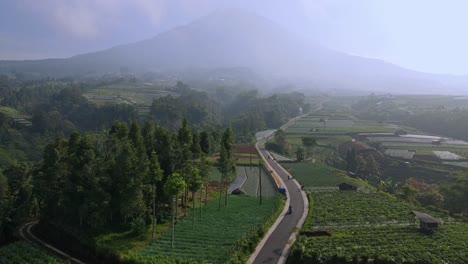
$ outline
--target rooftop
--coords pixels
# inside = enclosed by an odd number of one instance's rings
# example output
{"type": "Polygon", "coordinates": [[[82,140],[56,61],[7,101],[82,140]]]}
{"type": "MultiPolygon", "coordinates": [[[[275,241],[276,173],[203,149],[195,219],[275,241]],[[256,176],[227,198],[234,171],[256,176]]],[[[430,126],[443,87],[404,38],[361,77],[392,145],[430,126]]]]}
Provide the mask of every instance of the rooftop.
{"type": "Polygon", "coordinates": [[[435,223],[440,224],[443,222],[439,219],[437,219],[433,217],[428,214],[417,211],[412,211],[412,215],[413,214],[423,222],[426,223],[435,223]]]}

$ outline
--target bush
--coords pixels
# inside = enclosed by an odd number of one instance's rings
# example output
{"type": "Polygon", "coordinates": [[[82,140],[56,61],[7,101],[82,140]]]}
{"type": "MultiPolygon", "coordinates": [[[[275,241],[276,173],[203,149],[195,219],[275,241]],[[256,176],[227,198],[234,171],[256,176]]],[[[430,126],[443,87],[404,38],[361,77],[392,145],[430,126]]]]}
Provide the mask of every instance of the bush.
{"type": "Polygon", "coordinates": [[[135,218],[130,224],[130,227],[132,231],[133,234],[138,235],[143,235],[145,232],[146,228],[146,224],[144,219],[140,217],[137,217],[139,218],[135,218]]]}

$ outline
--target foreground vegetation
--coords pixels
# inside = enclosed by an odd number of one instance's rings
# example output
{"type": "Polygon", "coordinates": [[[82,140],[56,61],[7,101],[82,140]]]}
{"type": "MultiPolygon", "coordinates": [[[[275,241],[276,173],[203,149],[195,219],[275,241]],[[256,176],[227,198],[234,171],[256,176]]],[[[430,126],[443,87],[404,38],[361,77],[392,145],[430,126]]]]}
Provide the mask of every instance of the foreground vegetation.
{"type": "Polygon", "coordinates": [[[27,242],[16,242],[0,248],[0,263],[5,264],[31,263],[44,264],[56,264],[67,263],[49,255],[48,254],[27,242]]]}
{"type": "Polygon", "coordinates": [[[288,263],[468,263],[468,255],[466,248],[468,241],[467,230],[468,224],[464,223],[457,224],[447,224],[432,234],[421,233],[416,226],[395,226],[361,227],[331,230],[332,236],[313,237],[299,236],[288,259],[288,263]]]}
{"type": "Polygon", "coordinates": [[[202,220],[200,220],[198,211],[194,211],[175,226],[175,240],[174,247],[171,246],[172,229],[168,229],[152,244],[142,251],[141,255],[129,257],[137,262],[144,261],[157,260],[160,256],[178,259],[188,259],[210,263],[241,263],[246,261],[250,254],[255,248],[257,243],[277,217],[282,208],[282,200],[277,197],[271,197],[263,198],[263,204],[259,205],[259,199],[253,196],[244,196],[231,196],[227,207],[219,211],[217,201],[213,199],[204,209],[202,220]],[[195,223],[191,222],[194,213],[195,223]]]}
{"type": "Polygon", "coordinates": [[[442,213],[435,212],[410,204],[385,193],[377,192],[335,191],[320,191],[309,193],[310,209],[305,225],[293,247],[287,263],[465,263],[468,259],[466,248],[468,241],[467,231],[468,227],[467,223],[448,217],[442,213]],[[427,212],[436,217],[442,217],[445,223],[432,233],[422,232],[419,227],[419,222],[411,214],[412,209],[427,212]]]}

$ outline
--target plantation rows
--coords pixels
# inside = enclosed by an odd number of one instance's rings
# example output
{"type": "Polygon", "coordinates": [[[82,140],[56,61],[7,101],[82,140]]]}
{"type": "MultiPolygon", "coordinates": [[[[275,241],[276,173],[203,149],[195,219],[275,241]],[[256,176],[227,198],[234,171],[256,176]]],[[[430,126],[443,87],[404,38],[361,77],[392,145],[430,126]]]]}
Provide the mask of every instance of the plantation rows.
{"type": "Polygon", "coordinates": [[[359,186],[366,184],[362,181],[350,178],[346,176],[344,172],[340,171],[329,166],[321,163],[282,163],[282,166],[289,171],[291,175],[295,178],[308,189],[308,187],[316,187],[331,186],[336,187],[336,185],[345,182],[359,186]]]}
{"type": "Polygon", "coordinates": [[[0,248],[0,263],[5,264],[30,263],[45,264],[55,264],[64,263],[51,256],[27,242],[21,241],[23,242],[16,242],[0,248]]]}
{"type": "Polygon", "coordinates": [[[403,224],[414,223],[415,219],[410,211],[419,209],[417,207],[396,199],[387,195],[377,192],[366,193],[350,191],[324,191],[322,192],[315,192],[311,194],[316,206],[312,209],[312,213],[308,228],[324,226],[359,225],[374,224],[403,224]]]}
{"type": "Polygon", "coordinates": [[[279,204],[279,199],[275,197],[264,198],[262,205],[259,205],[259,201],[257,197],[247,196],[238,196],[230,195],[228,203],[228,207],[224,209],[224,198],[223,201],[223,208],[218,212],[218,200],[211,201],[204,209],[202,222],[199,220],[198,210],[194,211],[196,215],[196,221],[192,228],[192,215],[188,215],[183,220],[176,224],[175,235],[175,247],[171,248],[171,239],[172,229],[169,229],[158,238],[156,242],[151,245],[142,252],[142,255],[151,256],[162,256],[187,259],[191,259],[199,261],[206,261],[212,263],[224,263],[230,256],[233,252],[236,244],[243,239],[245,240],[258,232],[260,226],[272,215],[279,204]]]}
{"type": "Polygon", "coordinates": [[[433,234],[426,234],[422,233],[415,227],[401,227],[397,226],[375,227],[365,227],[342,229],[336,229],[332,231],[333,235],[329,237],[307,237],[301,236],[294,247],[290,262],[294,261],[299,262],[328,263],[359,263],[357,262],[365,263],[370,259],[386,261],[393,261],[390,263],[468,263],[468,223],[455,224],[445,225],[433,234]]]}

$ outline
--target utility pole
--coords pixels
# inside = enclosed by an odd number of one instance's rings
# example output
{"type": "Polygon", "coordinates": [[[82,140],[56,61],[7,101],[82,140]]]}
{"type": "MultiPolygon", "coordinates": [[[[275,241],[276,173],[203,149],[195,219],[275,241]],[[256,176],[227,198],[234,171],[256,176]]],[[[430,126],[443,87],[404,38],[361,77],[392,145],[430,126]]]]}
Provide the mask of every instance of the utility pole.
{"type": "Polygon", "coordinates": [[[176,196],[173,196],[173,211],[172,228],[172,234],[171,245],[173,249],[174,247],[175,231],[175,216],[176,218],[175,214],[176,200],[176,196]]]}
{"type": "Polygon", "coordinates": [[[249,151],[250,163],[250,167],[252,164],[252,144],[250,141],[249,151]]]}
{"type": "Polygon", "coordinates": [[[152,187],[153,194],[152,199],[152,204],[153,210],[152,215],[153,213],[152,226],[152,242],[154,242],[155,238],[155,226],[156,222],[155,207],[155,200],[156,196],[155,185],[153,182],[152,187]]]}
{"type": "Polygon", "coordinates": [[[260,205],[262,205],[262,176],[261,178],[262,170],[261,161],[259,161],[259,189],[260,201],[260,205]]]}

